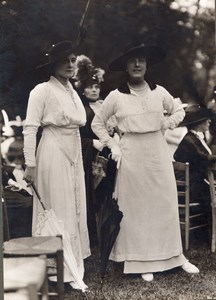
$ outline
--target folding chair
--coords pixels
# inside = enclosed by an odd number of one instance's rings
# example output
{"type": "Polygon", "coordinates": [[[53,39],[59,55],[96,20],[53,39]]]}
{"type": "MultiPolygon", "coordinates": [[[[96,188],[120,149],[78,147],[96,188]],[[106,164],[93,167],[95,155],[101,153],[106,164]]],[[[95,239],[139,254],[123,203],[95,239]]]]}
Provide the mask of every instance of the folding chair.
{"type": "Polygon", "coordinates": [[[189,249],[190,235],[190,231],[204,227],[208,226],[206,219],[204,217],[206,214],[202,210],[200,202],[192,202],[190,198],[189,171],[189,163],[187,162],[185,163],[174,161],[173,164],[176,181],[178,195],[178,199],[179,215],[181,228],[184,229],[185,247],[186,251],[189,249]],[[193,212],[194,209],[197,212],[193,212]]]}

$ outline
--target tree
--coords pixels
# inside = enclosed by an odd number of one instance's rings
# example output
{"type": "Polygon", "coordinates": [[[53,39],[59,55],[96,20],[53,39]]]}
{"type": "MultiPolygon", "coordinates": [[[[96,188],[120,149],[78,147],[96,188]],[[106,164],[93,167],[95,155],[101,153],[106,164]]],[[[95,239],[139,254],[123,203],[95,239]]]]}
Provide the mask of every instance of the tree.
{"type": "MultiPolygon", "coordinates": [[[[108,67],[109,62],[120,54],[126,47],[143,42],[147,44],[156,44],[164,48],[167,52],[167,57],[165,61],[149,70],[149,77],[154,78],[156,82],[166,87],[174,96],[182,98],[184,102],[193,101],[200,102],[209,98],[213,84],[212,76],[215,65],[215,57],[214,44],[215,40],[214,29],[214,11],[207,9],[202,11],[199,0],[194,5],[194,13],[177,5],[182,1],[165,0],[91,0],[91,2],[85,24],[83,39],[77,50],[78,55],[82,53],[88,55],[95,64],[106,70],[105,80],[103,92],[104,97],[112,89],[125,79],[120,73],[109,72],[108,67]]],[[[1,103],[11,116],[19,114],[24,118],[29,92],[39,80],[34,67],[46,61],[44,55],[53,43],[65,39],[76,41],[78,32],[78,26],[87,4],[87,0],[39,0],[35,1],[29,0],[10,0],[1,2],[0,19],[0,59],[2,68],[0,75],[1,90],[0,88],[1,103]]]]}

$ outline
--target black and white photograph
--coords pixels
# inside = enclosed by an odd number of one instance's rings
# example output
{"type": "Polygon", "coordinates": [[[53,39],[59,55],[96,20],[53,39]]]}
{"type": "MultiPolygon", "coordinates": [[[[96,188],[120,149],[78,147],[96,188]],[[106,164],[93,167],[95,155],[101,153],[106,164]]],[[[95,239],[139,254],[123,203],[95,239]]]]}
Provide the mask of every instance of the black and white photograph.
{"type": "Polygon", "coordinates": [[[0,236],[2,247],[0,259],[0,299],[5,300],[168,300],[199,300],[216,299],[216,33],[215,0],[0,0],[0,120],[1,179],[0,236]]]}

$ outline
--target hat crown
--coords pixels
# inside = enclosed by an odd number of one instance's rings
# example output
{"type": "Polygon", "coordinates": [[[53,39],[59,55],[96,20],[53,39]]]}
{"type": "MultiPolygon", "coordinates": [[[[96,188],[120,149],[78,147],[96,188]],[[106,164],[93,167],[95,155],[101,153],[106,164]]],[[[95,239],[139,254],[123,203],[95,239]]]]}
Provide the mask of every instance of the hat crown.
{"type": "Polygon", "coordinates": [[[48,62],[44,64],[37,66],[37,69],[41,70],[46,68],[50,68],[53,64],[65,58],[69,55],[75,52],[74,51],[74,50],[72,42],[68,40],[66,40],[57,43],[53,45],[52,46],[48,51],[46,54],[46,55],[48,58],[48,62]]]}
{"type": "Polygon", "coordinates": [[[61,59],[66,57],[74,52],[73,45],[71,41],[63,41],[54,45],[50,48],[47,54],[49,58],[49,61],[50,63],[55,62],[61,59]]]}
{"type": "Polygon", "coordinates": [[[211,110],[204,106],[195,104],[195,105],[188,106],[185,111],[186,113],[185,117],[181,124],[181,126],[188,126],[199,123],[208,119],[211,118],[211,110]]]}
{"type": "Polygon", "coordinates": [[[120,55],[117,59],[113,60],[109,65],[109,69],[112,71],[125,71],[128,60],[134,57],[145,57],[147,64],[150,65],[156,64],[160,62],[164,59],[165,59],[166,55],[165,51],[161,48],[157,46],[151,45],[146,45],[143,43],[137,46],[131,47],[126,51],[120,55]]]}

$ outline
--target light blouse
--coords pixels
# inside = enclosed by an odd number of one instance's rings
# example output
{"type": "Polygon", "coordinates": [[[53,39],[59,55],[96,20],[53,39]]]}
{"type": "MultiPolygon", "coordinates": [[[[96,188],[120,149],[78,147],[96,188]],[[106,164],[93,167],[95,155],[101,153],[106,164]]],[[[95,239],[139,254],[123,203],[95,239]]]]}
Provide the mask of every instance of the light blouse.
{"type": "Polygon", "coordinates": [[[106,121],[113,115],[115,115],[119,130],[123,133],[141,133],[154,132],[159,130],[172,129],[176,127],[183,119],[185,115],[184,110],[180,101],[176,101],[169,93],[166,89],[159,85],[152,91],[148,85],[143,93],[138,93],[134,90],[130,88],[130,94],[122,93],[117,89],[111,92],[106,98],[101,106],[101,110],[98,112],[93,120],[92,125],[93,130],[97,135],[102,143],[106,144],[110,149],[115,145],[115,141],[109,136],[105,127],[106,121]],[[168,117],[164,117],[164,110],[166,110],[168,117]]]}
{"type": "Polygon", "coordinates": [[[82,103],[77,93],[69,82],[69,88],[67,89],[53,76],[51,76],[49,81],[37,85],[30,93],[26,117],[23,134],[24,134],[24,152],[26,165],[34,167],[36,164],[35,158],[36,140],[36,134],[39,126],[45,127],[46,126],[53,126],[68,129],[72,129],[79,128],[79,126],[84,126],[86,122],[86,114],[82,103]]]}

